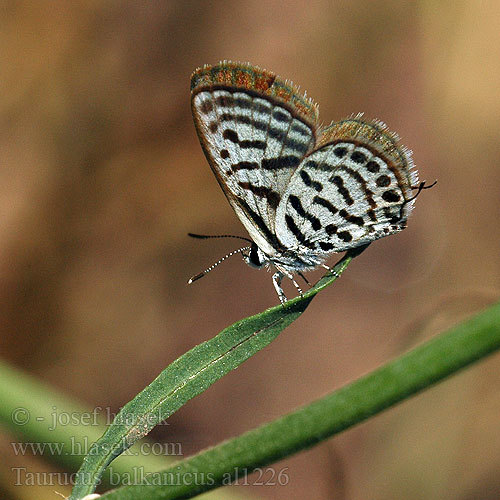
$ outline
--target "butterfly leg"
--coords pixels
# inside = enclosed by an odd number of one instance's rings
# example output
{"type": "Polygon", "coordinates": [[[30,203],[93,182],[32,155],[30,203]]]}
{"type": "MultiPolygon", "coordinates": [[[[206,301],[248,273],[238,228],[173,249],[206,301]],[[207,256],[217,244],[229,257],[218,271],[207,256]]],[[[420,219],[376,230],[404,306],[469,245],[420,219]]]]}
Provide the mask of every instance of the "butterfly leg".
{"type": "Polygon", "coordinates": [[[330,268],[330,267],[324,264],[321,264],[321,266],[325,269],[329,271],[337,278],[339,277],[339,274],[333,269],[335,268],[330,268]]]}
{"type": "Polygon", "coordinates": [[[300,295],[301,296],[303,295],[303,291],[302,290],[291,274],[287,274],[287,276],[292,282],[296,288],[298,292],[300,295]]]}
{"type": "Polygon", "coordinates": [[[279,272],[274,273],[272,277],[273,280],[273,284],[278,295],[281,303],[284,304],[287,300],[287,299],[281,287],[281,283],[284,276],[283,272],[279,272]]]}
{"type": "Polygon", "coordinates": [[[298,271],[298,273],[301,277],[306,283],[309,287],[312,287],[312,285],[309,281],[304,275],[302,272],[298,271]]]}

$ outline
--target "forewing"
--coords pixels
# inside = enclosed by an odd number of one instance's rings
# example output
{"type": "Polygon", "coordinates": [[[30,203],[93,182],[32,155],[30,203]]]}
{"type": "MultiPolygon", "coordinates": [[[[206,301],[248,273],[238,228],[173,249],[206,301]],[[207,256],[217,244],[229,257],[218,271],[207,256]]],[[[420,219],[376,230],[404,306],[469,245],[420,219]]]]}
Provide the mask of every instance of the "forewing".
{"type": "Polygon", "coordinates": [[[192,76],[192,111],[198,134],[209,163],[230,203],[253,239],[263,251],[269,254],[281,247],[275,236],[276,210],[295,170],[305,156],[314,146],[317,115],[316,106],[298,93],[297,89],[278,78],[273,74],[248,65],[222,63],[213,67],[207,67],[197,70],[192,76]]]}
{"type": "Polygon", "coordinates": [[[302,248],[305,252],[320,253],[340,252],[363,245],[381,237],[397,232],[405,228],[407,219],[412,207],[412,188],[417,182],[417,175],[414,171],[410,152],[398,143],[398,137],[387,131],[383,123],[366,121],[359,116],[333,124],[322,132],[317,149],[305,158],[293,176],[280,204],[277,214],[277,236],[284,246],[291,249],[302,248]]]}

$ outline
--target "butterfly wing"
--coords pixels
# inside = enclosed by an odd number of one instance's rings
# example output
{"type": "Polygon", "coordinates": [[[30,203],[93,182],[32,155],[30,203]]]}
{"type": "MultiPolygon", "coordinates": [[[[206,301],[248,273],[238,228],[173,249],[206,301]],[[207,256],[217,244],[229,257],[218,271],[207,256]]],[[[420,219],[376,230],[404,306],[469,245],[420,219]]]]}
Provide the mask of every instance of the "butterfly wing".
{"type": "Polygon", "coordinates": [[[280,250],[281,246],[275,234],[276,211],[289,184],[292,175],[306,155],[314,146],[317,121],[317,106],[303,96],[291,85],[279,79],[272,73],[247,65],[224,62],[212,67],[208,66],[199,69],[193,74],[191,82],[192,98],[192,112],[198,135],[208,161],[231,205],[254,241],[266,254],[271,255],[280,250]]]}
{"type": "Polygon", "coordinates": [[[285,247],[315,254],[324,254],[343,251],[369,243],[376,239],[405,229],[407,219],[412,207],[412,187],[417,183],[417,174],[412,168],[411,153],[398,143],[397,136],[387,131],[383,123],[367,121],[358,116],[331,125],[322,132],[316,149],[305,158],[293,176],[277,210],[276,229],[278,238],[285,247]]]}

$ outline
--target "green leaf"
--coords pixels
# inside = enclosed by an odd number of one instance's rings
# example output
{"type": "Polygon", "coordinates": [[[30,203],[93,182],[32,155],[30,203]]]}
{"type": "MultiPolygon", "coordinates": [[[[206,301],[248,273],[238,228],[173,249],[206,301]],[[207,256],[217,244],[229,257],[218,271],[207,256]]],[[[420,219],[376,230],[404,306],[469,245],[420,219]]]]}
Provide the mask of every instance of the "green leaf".
{"type": "MultiPolygon", "coordinates": [[[[13,447],[22,442],[58,445],[62,448],[44,447],[43,458],[56,463],[67,470],[76,470],[81,464],[88,443],[96,442],[105,430],[105,413],[101,407],[90,409],[47,384],[10,365],[0,359],[0,426],[10,432],[16,441],[12,442],[13,447]]],[[[175,461],[174,457],[158,456],[149,452],[150,447],[141,442],[132,447],[129,454],[123,454],[113,464],[113,486],[117,485],[116,478],[123,479],[125,483],[139,474],[152,472],[167,467],[175,461]]],[[[236,492],[231,487],[222,495],[219,491],[213,494],[209,493],[206,499],[229,500],[241,500],[250,498],[241,491],[236,492]]],[[[101,486],[109,485],[108,469],[104,475],[101,486]]]]}
{"type": "Polygon", "coordinates": [[[124,406],[102,437],[92,445],[78,473],[70,500],[77,500],[93,492],[107,466],[117,457],[160,422],[166,419],[191,399],[205,390],[215,382],[273,341],[281,331],[301,315],[315,295],[338,278],[354,257],[363,251],[365,246],[348,254],[310,290],[301,296],[256,315],[237,322],[224,330],[212,339],[197,346],[173,362],[147,387],[132,400],[124,406]]]}
{"type": "Polygon", "coordinates": [[[440,381],[500,348],[500,303],[473,318],[417,347],[369,374],[318,400],[277,420],[259,427],[192,457],[181,461],[169,468],[149,476],[146,485],[128,486],[103,494],[103,500],[170,500],[191,498],[202,492],[216,488],[222,484],[227,484],[237,476],[240,480],[244,475],[307,448],[359,423],[393,405],[440,381]]]}

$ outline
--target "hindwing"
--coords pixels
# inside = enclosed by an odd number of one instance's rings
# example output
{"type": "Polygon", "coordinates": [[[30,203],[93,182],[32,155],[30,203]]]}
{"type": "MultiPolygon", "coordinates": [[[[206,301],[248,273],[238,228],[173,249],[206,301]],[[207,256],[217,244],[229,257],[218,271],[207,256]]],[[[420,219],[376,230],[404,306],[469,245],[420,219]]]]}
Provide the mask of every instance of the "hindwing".
{"type": "Polygon", "coordinates": [[[334,124],[324,130],[320,137],[318,147],[305,158],[291,179],[277,212],[276,229],[277,236],[284,246],[294,249],[303,248],[305,252],[318,253],[340,252],[363,245],[383,236],[397,232],[405,228],[407,219],[412,207],[412,188],[417,182],[416,173],[412,171],[412,162],[410,152],[398,144],[398,137],[387,131],[384,124],[364,120],[360,115],[334,124]]]}

